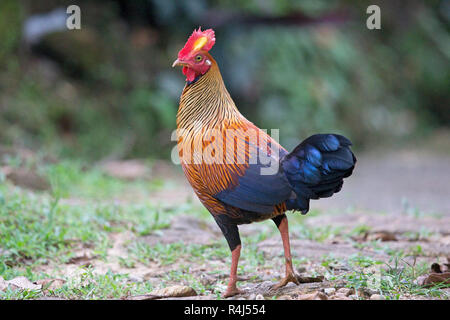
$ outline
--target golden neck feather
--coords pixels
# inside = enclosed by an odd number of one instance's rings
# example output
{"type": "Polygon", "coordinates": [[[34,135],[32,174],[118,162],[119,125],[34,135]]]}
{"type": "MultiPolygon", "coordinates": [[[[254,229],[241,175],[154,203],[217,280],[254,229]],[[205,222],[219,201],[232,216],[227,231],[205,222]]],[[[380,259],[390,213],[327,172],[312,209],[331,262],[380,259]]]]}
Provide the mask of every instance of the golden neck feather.
{"type": "Polygon", "coordinates": [[[200,124],[209,128],[218,128],[224,125],[224,122],[230,123],[245,119],[239,112],[226,88],[216,61],[211,57],[212,64],[209,70],[196,81],[191,84],[186,84],[181,96],[177,117],[177,128],[191,129],[200,124]]]}

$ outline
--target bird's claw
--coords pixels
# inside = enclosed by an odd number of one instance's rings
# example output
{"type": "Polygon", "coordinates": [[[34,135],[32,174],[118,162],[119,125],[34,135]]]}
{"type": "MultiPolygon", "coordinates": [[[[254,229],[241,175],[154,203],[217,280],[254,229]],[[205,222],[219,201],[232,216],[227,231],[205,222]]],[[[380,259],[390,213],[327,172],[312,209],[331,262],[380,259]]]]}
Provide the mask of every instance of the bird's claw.
{"type": "Polygon", "coordinates": [[[296,275],[292,272],[290,272],[279,282],[273,286],[272,287],[273,290],[275,290],[285,286],[290,282],[292,282],[298,285],[300,284],[296,275]]]}
{"type": "Polygon", "coordinates": [[[233,287],[228,287],[225,293],[223,294],[223,298],[226,298],[241,294],[244,294],[245,292],[239,289],[235,286],[233,287]]]}

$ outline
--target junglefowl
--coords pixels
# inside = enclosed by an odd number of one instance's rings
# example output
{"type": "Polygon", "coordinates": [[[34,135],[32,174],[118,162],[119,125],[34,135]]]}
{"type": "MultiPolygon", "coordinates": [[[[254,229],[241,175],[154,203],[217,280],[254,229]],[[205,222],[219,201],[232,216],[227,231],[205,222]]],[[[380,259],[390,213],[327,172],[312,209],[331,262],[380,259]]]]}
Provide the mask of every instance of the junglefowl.
{"type": "Polygon", "coordinates": [[[237,287],[237,268],[241,247],[238,225],[269,219],[273,220],[280,232],[284,248],[286,276],[274,287],[279,288],[290,282],[299,283],[292,265],[288,229],[288,222],[285,212],[289,210],[299,211],[303,214],[308,213],[310,200],[328,197],[341,190],[344,178],[351,175],[357,160],[350,149],[351,142],[343,136],[336,134],[318,134],[311,136],[299,144],[290,154],[264,131],[257,127],[239,112],[225,86],[218,65],[209,53],[215,42],[215,35],[212,29],[202,31],[200,27],[192,33],[184,47],[180,50],[173,66],[183,66],[182,71],[186,78],[186,84],[181,95],[177,117],[177,144],[180,161],[185,175],[199,199],[211,214],[220,228],[230,247],[232,258],[229,282],[224,297],[242,293],[237,287]]]}

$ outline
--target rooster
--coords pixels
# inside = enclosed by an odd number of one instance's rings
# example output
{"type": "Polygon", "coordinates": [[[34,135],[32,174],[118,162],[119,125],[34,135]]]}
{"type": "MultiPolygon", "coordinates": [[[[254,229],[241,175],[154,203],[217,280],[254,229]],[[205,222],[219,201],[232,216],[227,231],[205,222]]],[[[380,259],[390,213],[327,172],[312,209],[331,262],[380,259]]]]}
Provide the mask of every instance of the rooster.
{"type": "Polygon", "coordinates": [[[182,71],[186,78],[186,84],[181,95],[177,117],[177,146],[184,174],[201,202],[212,215],[226,239],[231,251],[232,260],[229,281],[224,297],[229,297],[243,292],[237,288],[237,269],[241,248],[241,241],[237,225],[272,219],[281,233],[285,258],[285,277],[273,287],[280,288],[290,282],[299,283],[293,268],[289,241],[288,222],[285,212],[289,210],[299,211],[303,214],[308,213],[310,200],[328,197],[341,190],[344,179],[352,174],[356,161],[354,154],[350,151],[351,142],[343,136],[336,134],[318,134],[311,136],[299,144],[290,154],[264,131],[259,129],[239,112],[225,86],[218,65],[209,52],[215,43],[215,34],[211,28],[203,31],[199,28],[193,32],[171,67],[182,66],[182,71]]]}

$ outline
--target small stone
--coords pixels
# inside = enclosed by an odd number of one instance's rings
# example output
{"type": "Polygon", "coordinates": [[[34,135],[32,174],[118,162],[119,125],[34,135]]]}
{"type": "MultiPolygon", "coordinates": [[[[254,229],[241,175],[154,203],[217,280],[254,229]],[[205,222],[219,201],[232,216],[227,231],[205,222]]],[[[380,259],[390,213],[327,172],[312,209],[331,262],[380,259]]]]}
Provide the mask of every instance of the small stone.
{"type": "Polygon", "coordinates": [[[343,293],[339,293],[339,292],[335,294],[332,298],[334,300],[350,300],[350,298],[344,294],[343,293]]]}
{"type": "Polygon", "coordinates": [[[313,293],[302,294],[297,297],[297,300],[314,300],[316,298],[316,294],[315,292],[313,293]]]}
{"type": "Polygon", "coordinates": [[[328,296],[325,294],[321,292],[317,292],[314,298],[314,300],[328,300],[328,296]]]}
{"type": "Polygon", "coordinates": [[[255,301],[256,300],[265,300],[264,296],[260,294],[256,295],[255,301]]]}
{"type": "Polygon", "coordinates": [[[246,299],[251,300],[255,300],[256,298],[256,294],[252,294],[246,299]]]}
{"type": "Polygon", "coordinates": [[[343,294],[348,297],[350,295],[354,293],[354,290],[351,288],[341,288],[339,289],[338,289],[336,293],[339,294],[337,293],[343,294]]]}
{"type": "Polygon", "coordinates": [[[359,298],[359,296],[355,295],[350,295],[347,297],[353,300],[358,300],[359,298]]]}
{"type": "Polygon", "coordinates": [[[370,296],[370,300],[385,300],[385,297],[381,295],[378,294],[374,294],[370,296]]]}
{"type": "Polygon", "coordinates": [[[334,288],[325,288],[324,291],[324,293],[330,296],[333,295],[336,291],[336,289],[334,288]]]}

